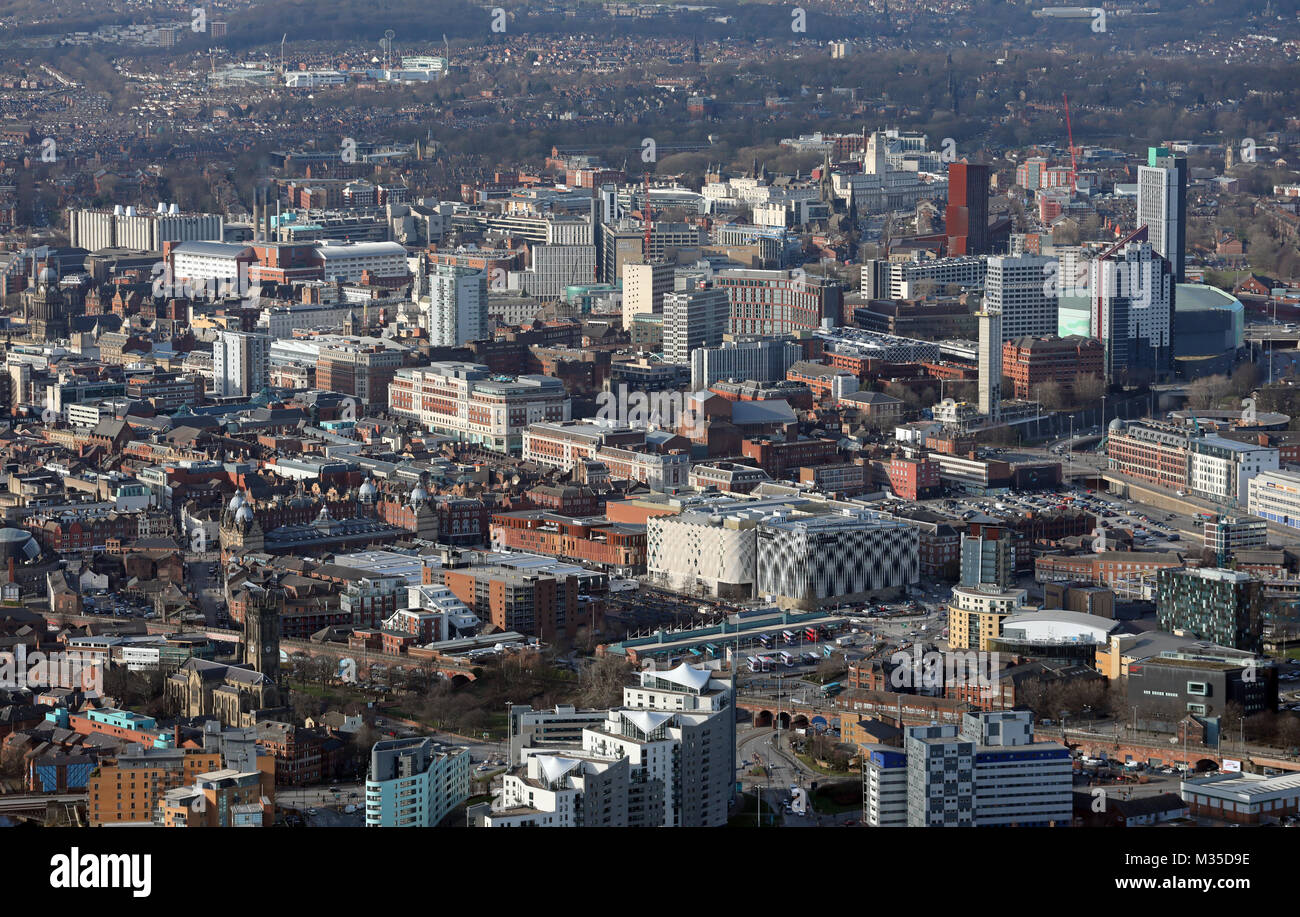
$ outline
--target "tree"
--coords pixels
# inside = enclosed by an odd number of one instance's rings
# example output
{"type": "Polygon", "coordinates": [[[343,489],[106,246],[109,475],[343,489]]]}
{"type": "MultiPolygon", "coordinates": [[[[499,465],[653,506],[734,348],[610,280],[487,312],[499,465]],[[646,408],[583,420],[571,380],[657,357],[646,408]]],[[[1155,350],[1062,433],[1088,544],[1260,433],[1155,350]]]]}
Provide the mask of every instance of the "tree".
{"type": "Polygon", "coordinates": [[[1075,377],[1072,386],[1072,401],[1074,405],[1084,407],[1098,403],[1107,390],[1105,382],[1101,376],[1088,374],[1080,374],[1075,377]]]}
{"type": "Polygon", "coordinates": [[[1188,386],[1187,401],[1188,407],[1192,410],[1205,410],[1215,408],[1229,392],[1229,381],[1226,376],[1214,375],[1201,378],[1194,381],[1188,386]]]}
{"type": "Polygon", "coordinates": [[[1231,393],[1236,397],[1245,398],[1259,385],[1260,375],[1258,365],[1248,362],[1240,365],[1232,374],[1230,382],[1231,393]]]}
{"type": "Polygon", "coordinates": [[[843,653],[836,652],[831,656],[823,659],[816,669],[816,677],[823,683],[828,683],[838,680],[847,673],[847,665],[843,653]]]}
{"type": "Polygon", "coordinates": [[[885,393],[892,397],[900,399],[911,408],[916,408],[922,406],[922,400],[920,394],[910,387],[900,382],[891,382],[885,386],[885,393]]]}
{"type": "Polygon", "coordinates": [[[599,708],[616,706],[622,702],[623,687],[628,684],[633,673],[633,668],[625,658],[612,655],[604,655],[596,658],[583,669],[580,678],[581,690],[578,696],[579,702],[584,706],[599,708]]]}
{"type": "Polygon", "coordinates": [[[1063,408],[1065,404],[1062,386],[1055,380],[1049,379],[1035,385],[1030,397],[1041,405],[1043,409],[1054,411],[1063,408]]]}

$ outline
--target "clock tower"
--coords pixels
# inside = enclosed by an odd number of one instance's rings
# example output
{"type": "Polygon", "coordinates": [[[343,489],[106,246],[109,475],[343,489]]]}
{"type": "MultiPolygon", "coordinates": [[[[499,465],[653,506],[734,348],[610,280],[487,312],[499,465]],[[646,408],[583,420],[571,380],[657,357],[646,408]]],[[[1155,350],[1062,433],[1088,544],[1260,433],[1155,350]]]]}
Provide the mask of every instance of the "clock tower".
{"type": "Polygon", "coordinates": [[[280,608],[282,593],[277,587],[265,588],[250,585],[250,601],[244,617],[243,662],[275,683],[279,684],[280,648],[280,608]]]}

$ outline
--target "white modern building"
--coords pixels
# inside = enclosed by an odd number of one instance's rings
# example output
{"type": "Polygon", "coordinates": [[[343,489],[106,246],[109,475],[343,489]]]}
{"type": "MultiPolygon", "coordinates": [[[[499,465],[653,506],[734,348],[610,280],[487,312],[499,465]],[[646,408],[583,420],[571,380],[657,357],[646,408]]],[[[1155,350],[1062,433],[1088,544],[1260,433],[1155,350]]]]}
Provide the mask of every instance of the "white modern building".
{"type": "Polygon", "coordinates": [[[766,511],[735,508],[720,512],[685,512],[678,515],[652,517],[647,520],[647,571],[652,578],[678,591],[691,592],[699,591],[722,598],[748,599],[752,596],[756,576],[757,526],[766,511]]]}
{"type": "Polygon", "coordinates": [[[1247,504],[1249,500],[1249,481],[1262,472],[1278,470],[1280,453],[1277,448],[1249,444],[1213,435],[1190,438],[1188,445],[1188,489],[1194,493],[1222,503],[1247,504]]]}
{"type": "Polygon", "coordinates": [[[589,244],[549,244],[533,246],[530,250],[530,268],[525,271],[510,271],[507,276],[508,289],[521,292],[538,299],[551,301],[562,299],[566,286],[595,283],[596,279],[596,247],[589,244]]]}
{"type": "Polygon", "coordinates": [[[1300,473],[1278,470],[1261,472],[1249,481],[1247,486],[1248,494],[1247,508],[1250,513],[1275,523],[1300,530],[1300,473]]]}
{"type": "Polygon", "coordinates": [[[263,334],[229,331],[219,333],[213,349],[213,367],[214,393],[221,397],[241,396],[246,397],[256,394],[269,384],[269,355],[271,338],[263,334]]]}
{"type": "Polygon", "coordinates": [[[520,764],[504,777],[501,800],[481,820],[485,827],[546,827],[613,826],[628,827],[709,827],[725,825],[735,777],[735,732],[734,683],[709,670],[683,664],[671,670],[640,672],[636,684],[624,687],[623,706],[604,712],[602,719],[593,722],[589,713],[557,708],[554,715],[512,710],[512,764],[517,756],[520,764]],[[516,724],[528,733],[514,738],[516,724]]]}
{"type": "Polygon", "coordinates": [[[908,787],[908,827],[1069,827],[1072,822],[1072,764],[1068,748],[1056,742],[1034,742],[1031,711],[1001,711],[965,715],[960,732],[955,725],[933,725],[907,728],[904,747],[907,757],[908,787]]]}
{"type": "Polygon", "coordinates": [[[440,362],[423,367],[398,370],[389,386],[389,408],[395,415],[416,420],[428,430],[480,445],[495,452],[518,454],[522,450],[523,431],[532,423],[570,420],[571,403],[561,380],[539,375],[524,375],[512,378],[496,377],[482,364],[440,362]]]}
{"type": "Polygon", "coordinates": [[[248,245],[215,241],[186,241],[172,248],[170,257],[171,277],[155,278],[155,282],[170,280],[175,286],[218,286],[232,288],[242,295],[249,291],[251,267],[257,261],[253,248],[248,245]]]}
{"type": "Polygon", "coordinates": [[[917,252],[908,260],[866,260],[861,267],[860,292],[865,298],[892,299],[913,299],[929,293],[944,292],[950,288],[964,291],[983,288],[986,280],[988,257],[984,256],[964,256],[937,258],[927,253],[917,252]]]}
{"type": "Polygon", "coordinates": [[[259,327],[264,327],[268,335],[273,341],[292,337],[294,331],[298,329],[340,329],[356,307],[352,304],[333,304],[290,303],[275,305],[264,309],[259,319],[259,327]]]}
{"type": "Polygon", "coordinates": [[[1071,827],[1073,818],[1073,770],[1069,750],[1058,742],[1034,742],[1033,712],[1025,710],[966,714],[963,721],[962,735],[974,741],[974,826],[979,827],[1071,827]]]}
{"type": "Polygon", "coordinates": [[[331,241],[316,243],[317,256],[321,263],[324,279],[329,280],[341,279],[348,283],[362,281],[364,273],[373,278],[403,278],[409,276],[406,249],[396,242],[358,242],[348,243],[331,241]]]}
{"type": "Polygon", "coordinates": [[[345,85],[348,80],[348,73],[336,70],[311,70],[309,71],[289,71],[284,74],[285,86],[289,88],[301,88],[310,89],[345,85]]]}
{"type": "Polygon", "coordinates": [[[1147,226],[1148,240],[1155,252],[1171,263],[1176,284],[1186,282],[1185,268],[1186,226],[1186,195],[1189,176],[1186,156],[1174,155],[1168,148],[1148,148],[1148,165],[1138,167],[1138,186],[1136,220],[1138,226],[1147,226]]]}
{"type": "Polygon", "coordinates": [[[112,209],[73,208],[68,210],[70,245],[93,251],[105,248],[121,248],[136,251],[161,251],[165,242],[208,241],[222,242],[224,230],[224,218],[219,214],[196,213],[181,213],[176,204],[159,203],[156,210],[138,210],[134,207],[117,206],[112,209]]]}
{"type": "Polygon", "coordinates": [[[459,347],[470,341],[483,339],[488,336],[488,282],[485,270],[437,263],[425,280],[427,287],[427,298],[421,295],[419,302],[425,314],[425,324],[431,344],[436,346],[459,347]]]}
{"type": "Polygon", "coordinates": [[[863,747],[863,820],[870,827],[906,827],[908,823],[908,779],[907,754],[901,749],[883,745],[872,744],[863,747]]]}

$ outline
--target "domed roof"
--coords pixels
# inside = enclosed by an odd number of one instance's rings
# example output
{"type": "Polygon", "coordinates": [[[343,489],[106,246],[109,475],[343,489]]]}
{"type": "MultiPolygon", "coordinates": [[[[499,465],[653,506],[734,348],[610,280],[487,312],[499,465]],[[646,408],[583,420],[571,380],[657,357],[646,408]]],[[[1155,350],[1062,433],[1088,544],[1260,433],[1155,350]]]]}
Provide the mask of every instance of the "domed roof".
{"type": "Polygon", "coordinates": [[[370,479],[366,479],[361,485],[359,489],[359,497],[363,500],[373,500],[377,496],[378,490],[376,486],[370,479]]]}
{"type": "Polygon", "coordinates": [[[1126,430],[1126,425],[1125,421],[1119,418],[1115,418],[1108,424],[1108,430],[1112,432],[1122,432],[1126,430]]]}
{"type": "Polygon", "coordinates": [[[38,276],[39,283],[46,284],[57,282],[58,277],[53,268],[46,266],[40,272],[38,276]]]}
{"type": "Polygon", "coordinates": [[[412,503],[421,503],[429,500],[429,494],[422,484],[419,484],[411,491],[410,496],[412,503]]]}
{"type": "Polygon", "coordinates": [[[228,511],[235,512],[245,505],[245,500],[241,491],[237,491],[228,503],[228,511]]]}
{"type": "Polygon", "coordinates": [[[235,519],[237,523],[250,523],[254,521],[254,514],[252,508],[246,504],[240,506],[235,515],[235,519]]]}

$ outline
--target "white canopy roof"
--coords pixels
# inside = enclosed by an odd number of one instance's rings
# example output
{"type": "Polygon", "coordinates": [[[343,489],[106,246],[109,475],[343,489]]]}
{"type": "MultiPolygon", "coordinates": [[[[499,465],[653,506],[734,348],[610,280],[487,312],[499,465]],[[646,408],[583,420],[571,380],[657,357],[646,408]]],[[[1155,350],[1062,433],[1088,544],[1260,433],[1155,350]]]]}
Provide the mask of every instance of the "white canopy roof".
{"type": "Polygon", "coordinates": [[[537,756],[536,759],[541,770],[542,776],[547,785],[551,786],[581,763],[576,759],[554,756],[537,756]]]}
{"type": "Polygon", "coordinates": [[[644,710],[625,710],[621,712],[625,719],[633,724],[643,733],[648,736],[664,723],[672,718],[672,714],[668,713],[644,710]]]}
{"type": "Polygon", "coordinates": [[[654,673],[656,677],[691,689],[695,691],[702,691],[707,684],[711,676],[709,670],[693,667],[683,662],[672,670],[654,673]]]}

